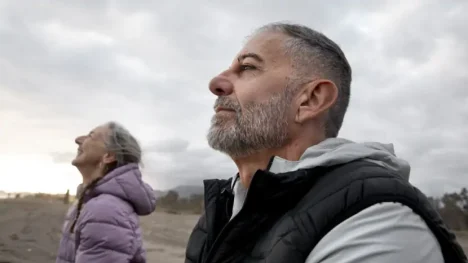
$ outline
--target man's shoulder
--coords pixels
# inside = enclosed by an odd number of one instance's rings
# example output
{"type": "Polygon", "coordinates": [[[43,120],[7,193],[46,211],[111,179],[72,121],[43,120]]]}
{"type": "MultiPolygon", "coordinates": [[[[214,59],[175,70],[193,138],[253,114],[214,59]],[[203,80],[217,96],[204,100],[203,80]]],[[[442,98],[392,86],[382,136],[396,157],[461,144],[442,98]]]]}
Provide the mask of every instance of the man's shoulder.
{"type": "Polygon", "coordinates": [[[306,263],[319,262],[393,262],[397,259],[404,262],[443,262],[443,258],[440,246],[436,238],[422,218],[413,212],[409,207],[396,203],[380,203],[363,210],[355,215],[342,222],[320,240],[308,257],[306,263]],[[418,251],[418,254],[413,252],[418,251]]]}
{"type": "Polygon", "coordinates": [[[362,160],[331,167],[326,169],[305,197],[318,200],[324,199],[333,195],[345,195],[348,201],[357,201],[370,198],[380,198],[383,199],[376,202],[393,201],[399,200],[386,200],[394,198],[419,200],[423,194],[401,175],[396,171],[370,161],[362,160]]]}
{"type": "Polygon", "coordinates": [[[378,178],[387,178],[392,179],[405,180],[404,176],[400,174],[396,171],[386,166],[387,165],[380,164],[375,161],[363,159],[361,160],[355,161],[335,166],[330,168],[326,176],[336,175],[334,176],[340,176],[346,175],[346,178],[357,180],[355,179],[378,178]]]}
{"type": "Polygon", "coordinates": [[[433,240],[435,235],[437,240],[441,241],[448,250],[459,251],[459,247],[451,233],[447,229],[439,215],[422,192],[392,170],[369,162],[360,162],[362,161],[344,165],[336,168],[323,175],[304,198],[301,202],[300,207],[296,207],[297,216],[302,217],[306,214],[310,222],[304,221],[305,225],[299,227],[306,227],[313,226],[318,229],[324,230],[318,236],[319,240],[332,231],[336,234],[343,231],[336,231],[340,225],[351,232],[357,224],[369,224],[364,227],[375,227],[375,237],[383,233],[382,240],[393,238],[397,239],[406,235],[402,233],[394,234],[399,231],[391,231],[391,227],[411,228],[416,232],[420,231],[425,232],[427,238],[433,240]],[[380,227],[375,226],[382,224],[388,227],[387,233],[379,232],[380,227]],[[395,218],[400,218],[398,223],[391,221],[395,218]]]}
{"type": "Polygon", "coordinates": [[[410,208],[418,214],[422,215],[426,219],[432,218],[432,222],[438,220],[438,216],[423,193],[413,186],[406,180],[401,177],[394,171],[383,166],[371,162],[363,161],[358,161],[332,168],[325,172],[305,195],[291,212],[294,216],[310,215],[311,224],[317,225],[321,228],[326,229],[332,229],[342,222],[368,208],[374,205],[385,202],[394,203],[398,203],[410,208]]]}

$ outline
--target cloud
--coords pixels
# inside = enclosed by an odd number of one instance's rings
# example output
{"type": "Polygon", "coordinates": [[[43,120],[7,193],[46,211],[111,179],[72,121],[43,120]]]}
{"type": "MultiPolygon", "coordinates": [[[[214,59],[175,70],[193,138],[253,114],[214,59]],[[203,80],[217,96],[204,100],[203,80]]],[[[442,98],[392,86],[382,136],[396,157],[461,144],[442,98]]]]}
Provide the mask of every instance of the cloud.
{"type": "Polygon", "coordinates": [[[201,185],[203,179],[227,178],[236,174],[235,166],[231,160],[226,156],[214,153],[212,150],[204,148],[205,149],[189,149],[185,151],[174,152],[170,154],[158,155],[153,155],[145,160],[145,168],[148,172],[149,177],[153,177],[155,185],[169,186],[180,185],[201,185]]]}
{"type": "Polygon", "coordinates": [[[149,146],[144,149],[146,152],[167,153],[177,153],[186,151],[189,145],[189,141],[183,139],[171,138],[173,139],[169,139],[155,143],[154,144],[149,146]]]}
{"type": "Polygon", "coordinates": [[[441,0],[417,1],[365,1],[357,2],[340,0],[332,5],[322,1],[297,1],[292,4],[281,1],[270,1],[266,7],[263,2],[249,1],[214,3],[209,2],[105,1],[82,2],[38,1],[27,2],[7,0],[0,3],[0,127],[0,153],[47,155],[57,162],[66,161],[76,149],[74,138],[109,120],[119,121],[138,137],[145,151],[145,169],[148,179],[158,188],[168,188],[179,184],[200,183],[202,178],[227,177],[235,173],[234,164],[225,156],[208,148],[205,138],[211,116],[214,97],[207,89],[208,80],[228,66],[252,30],[268,22],[285,20],[299,22],[321,31],[337,42],[343,49],[353,67],[352,99],[341,136],[358,141],[394,142],[397,154],[409,160],[412,165],[412,182],[431,195],[461,187],[468,179],[468,141],[464,138],[468,127],[468,74],[468,39],[467,22],[468,2],[457,0],[447,3],[441,0]]]}
{"type": "Polygon", "coordinates": [[[54,152],[50,153],[50,155],[52,157],[52,161],[56,163],[71,163],[71,162],[76,156],[76,151],[75,153],[65,152],[54,152]]]}

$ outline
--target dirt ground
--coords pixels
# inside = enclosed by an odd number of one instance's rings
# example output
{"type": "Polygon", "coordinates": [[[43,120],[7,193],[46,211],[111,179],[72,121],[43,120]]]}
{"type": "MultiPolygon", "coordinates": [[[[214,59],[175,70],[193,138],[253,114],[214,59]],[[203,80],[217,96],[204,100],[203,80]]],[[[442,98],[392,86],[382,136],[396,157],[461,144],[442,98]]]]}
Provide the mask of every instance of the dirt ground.
{"type": "MultiPolygon", "coordinates": [[[[67,209],[67,205],[37,200],[0,200],[0,263],[46,263],[55,262],[56,253],[60,239],[62,222],[67,209]]],[[[141,218],[148,258],[148,262],[179,263],[184,261],[185,247],[189,235],[198,218],[198,215],[174,215],[156,211],[153,215],[141,218]]]]}
{"type": "MultiPolygon", "coordinates": [[[[0,200],[0,263],[45,263],[54,262],[59,241],[61,225],[67,206],[63,204],[34,200],[0,200]]],[[[157,212],[150,216],[142,218],[142,223],[148,256],[148,262],[173,263],[184,261],[185,245],[191,230],[199,217],[195,215],[176,215],[157,212]]],[[[468,233],[459,233],[459,239],[464,245],[465,251],[468,251],[468,233]]]]}

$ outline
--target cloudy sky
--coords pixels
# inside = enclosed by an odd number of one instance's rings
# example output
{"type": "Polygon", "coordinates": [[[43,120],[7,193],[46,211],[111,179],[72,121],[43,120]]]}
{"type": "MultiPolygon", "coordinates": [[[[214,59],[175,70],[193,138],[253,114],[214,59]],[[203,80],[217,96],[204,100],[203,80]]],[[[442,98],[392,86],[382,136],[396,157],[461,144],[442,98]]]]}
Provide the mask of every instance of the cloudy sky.
{"type": "Polygon", "coordinates": [[[384,1],[332,1],[296,1],[292,4],[285,1],[154,1],[61,1],[57,0],[37,1],[0,0],[0,190],[63,192],[69,187],[73,192],[80,179],[78,172],[69,164],[76,151],[75,137],[106,121],[113,120],[120,122],[138,137],[145,148],[145,178],[156,188],[165,189],[181,184],[199,183],[205,177],[228,177],[236,171],[230,159],[208,148],[205,137],[212,114],[212,107],[215,97],[208,90],[208,80],[228,66],[245,41],[245,37],[256,28],[266,23],[285,20],[304,24],[325,33],[342,47],[353,68],[352,101],[340,136],[357,141],[377,141],[394,144],[398,155],[408,160],[412,166],[412,182],[428,194],[438,194],[468,185],[468,72],[468,0],[384,1]]]}

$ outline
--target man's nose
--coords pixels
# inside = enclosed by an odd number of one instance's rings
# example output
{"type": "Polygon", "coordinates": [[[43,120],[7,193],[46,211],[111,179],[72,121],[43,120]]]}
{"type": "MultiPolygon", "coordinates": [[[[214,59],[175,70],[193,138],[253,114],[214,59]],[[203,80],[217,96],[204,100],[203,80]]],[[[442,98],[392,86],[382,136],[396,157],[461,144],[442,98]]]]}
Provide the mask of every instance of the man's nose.
{"type": "Polygon", "coordinates": [[[232,83],[227,77],[222,74],[220,74],[212,79],[209,84],[209,88],[212,93],[217,96],[226,96],[230,95],[233,91],[234,87],[232,83]]]}

